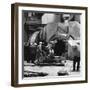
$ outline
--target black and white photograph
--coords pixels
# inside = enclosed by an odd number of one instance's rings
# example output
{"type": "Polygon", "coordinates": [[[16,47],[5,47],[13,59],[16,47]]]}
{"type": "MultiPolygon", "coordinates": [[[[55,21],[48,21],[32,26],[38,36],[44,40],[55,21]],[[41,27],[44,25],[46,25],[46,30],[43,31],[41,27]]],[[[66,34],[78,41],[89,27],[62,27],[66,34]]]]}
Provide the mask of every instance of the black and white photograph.
{"type": "Polygon", "coordinates": [[[87,27],[86,8],[82,7],[55,6],[41,5],[39,8],[39,5],[35,5],[31,4],[31,6],[26,4],[20,4],[16,4],[15,13],[16,18],[15,21],[15,25],[14,29],[16,30],[15,37],[15,42],[16,42],[15,46],[16,50],[15,51],[15,56],[17,57],[14,57],[16,61],[14,62],[15,64],[15,70],[17,73],[15,77],[19,85],[20,84],[26,85],[28,84],[32,85],[37,84],[41,84],[43,85],[44,83],[48,85],[48,83],[51,84],[57,83],[58,84],[63,83],[86,82],[87,80],[87,47],[86,49],[87,43],[87,37],[86,39],[87,31],[87,27]]]}
{"type": "Polygon", "coordinates": [[[80,33],[81,19],[80,21],[81,14],[75,14],[62,12],[56,13],[33,11],[27,11],[23,10],[22,13],[23,17],[22,15],[23,33],[23,39],[24,39],[22,43],[24,45],[24,49],[23,53],[24,57],[24,73],[23,77],[49,77],[47,76],[52,77],[54,78],[56,76],[60,77],[61,76],[76,76],[80,75],[81,70],[80,45],[80,33]]]}

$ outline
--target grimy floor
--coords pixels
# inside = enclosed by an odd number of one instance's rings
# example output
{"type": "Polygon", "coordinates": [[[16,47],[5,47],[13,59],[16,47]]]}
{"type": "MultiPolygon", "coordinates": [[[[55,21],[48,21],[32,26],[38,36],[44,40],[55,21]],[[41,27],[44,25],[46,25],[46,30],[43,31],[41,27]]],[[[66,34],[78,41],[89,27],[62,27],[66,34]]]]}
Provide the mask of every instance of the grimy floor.
{"type": "MultiPolygon", "coordinates": [[[[41,73],[45,73],[49,74],[43,77],[47,77],[50,76],[51,77],[58,76],[61,77],[58,75],[58,71],[59,72],[63,73],[61,72],[66,73],[68,74],[64,75],[60,75],[63,76],[80,76],[81,74],[80,70],[78,73],[77,71],[73,72],[72,70],[73,66],[72,67],[73,63],[73,62],[69,60],[67,60],[64,66],[52,66],[54,65],[50,66],[40,66],[34,65],[30,63],[24,62],[24,74],[28,74],[28,72],[34,72],[41,73]]],[[[40,77],[39,75],[38,77],[40,77]]],[[[30,77],[30,76],[29,75],[29,77],[30,77]]]]}

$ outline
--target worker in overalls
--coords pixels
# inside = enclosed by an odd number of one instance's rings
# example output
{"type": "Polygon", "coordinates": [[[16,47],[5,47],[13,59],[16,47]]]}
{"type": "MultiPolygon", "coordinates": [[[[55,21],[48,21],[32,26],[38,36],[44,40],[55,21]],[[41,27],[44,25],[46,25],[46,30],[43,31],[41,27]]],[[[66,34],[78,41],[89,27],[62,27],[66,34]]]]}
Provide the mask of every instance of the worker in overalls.
{"type": "Polygon", "coordinates": [[[77,46],[74,46],[73,49],[73,71],[80,71],[80,51],[79,51],[77,46]],[[77,65],[77,66],[76,67],[76,65],[77,65]]]}

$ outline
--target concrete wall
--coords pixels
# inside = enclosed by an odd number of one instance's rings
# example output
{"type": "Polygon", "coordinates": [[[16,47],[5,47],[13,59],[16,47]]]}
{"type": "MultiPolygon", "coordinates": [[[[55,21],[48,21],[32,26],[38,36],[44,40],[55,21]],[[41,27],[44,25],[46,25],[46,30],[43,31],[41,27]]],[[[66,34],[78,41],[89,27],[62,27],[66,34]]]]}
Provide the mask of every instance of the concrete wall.
{"type": "Polygon", "coordinates": [[[42,24],[46,24],[56,22],[60,22],[60,15],[58,15],[50,13],[45,13],[42,17],[42,24]]]}

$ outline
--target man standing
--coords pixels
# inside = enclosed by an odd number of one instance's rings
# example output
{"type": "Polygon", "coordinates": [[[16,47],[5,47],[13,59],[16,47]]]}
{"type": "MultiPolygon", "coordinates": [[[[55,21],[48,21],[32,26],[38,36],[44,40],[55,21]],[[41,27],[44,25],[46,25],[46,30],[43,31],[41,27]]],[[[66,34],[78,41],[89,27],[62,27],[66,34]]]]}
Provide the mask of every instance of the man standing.
{"type": "Polygon", "coordinates": [[[73,71],[80,71],[80,51],[79,51],[77,46],[74,46],[73,49],[73,55],[74,53],[73,60],[73,71]],[[77,63],[77,67],[76,65],[77,63]]]}

